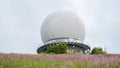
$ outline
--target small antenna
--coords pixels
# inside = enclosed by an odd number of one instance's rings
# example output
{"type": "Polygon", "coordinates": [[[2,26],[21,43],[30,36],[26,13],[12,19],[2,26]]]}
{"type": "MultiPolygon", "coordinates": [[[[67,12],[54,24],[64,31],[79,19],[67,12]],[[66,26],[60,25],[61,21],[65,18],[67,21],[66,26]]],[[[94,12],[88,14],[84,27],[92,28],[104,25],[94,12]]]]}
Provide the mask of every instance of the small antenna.
{"type": "Polygon", "coordinates": [[[106,53],[106,48],[104,44],[104,50],[106,53]]]}

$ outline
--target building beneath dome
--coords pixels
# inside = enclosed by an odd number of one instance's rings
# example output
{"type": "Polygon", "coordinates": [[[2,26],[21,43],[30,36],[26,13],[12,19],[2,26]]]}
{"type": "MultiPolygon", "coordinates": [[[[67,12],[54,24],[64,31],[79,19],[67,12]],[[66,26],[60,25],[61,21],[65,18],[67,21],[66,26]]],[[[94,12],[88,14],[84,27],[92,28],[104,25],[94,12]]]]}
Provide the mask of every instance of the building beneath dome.
{"type": "Polygon", "coordinates": [[[55,12],[47,16],[47,17],[44,21],[41,28],[41,34],[42,40],[44,44],[45,45],[43,45],[37,49],[37,53],[40,53],[46,51],[49,46],[59,43],[63,43],[67,44],[68,48],[67,51],[70,52],[88,53],[90,51],[90,47],[88,45],[84,44],[83,43],[85,36],[85,28],[83,23],[79,17],[77,16],[78,15],[70,11],[58,11],[56,12],[55,12]]]}

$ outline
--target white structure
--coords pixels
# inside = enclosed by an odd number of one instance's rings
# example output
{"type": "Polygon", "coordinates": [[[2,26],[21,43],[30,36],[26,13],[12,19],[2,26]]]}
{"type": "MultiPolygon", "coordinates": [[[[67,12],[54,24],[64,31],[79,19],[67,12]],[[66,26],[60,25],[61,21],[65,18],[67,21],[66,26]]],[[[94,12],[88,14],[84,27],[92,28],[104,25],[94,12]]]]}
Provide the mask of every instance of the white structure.
{"type": "Polygon", "coordinates": [[[47,16],[48,17],[44,20],[41,30],[41,36],[44,43],[45,43],[52,39],[57,38],[62,38],[62,37],[78,39],[81,43],[84,41],[85,35],[85,28],[83,23],[79,17],[78,18],[77,14],[74,13],[69,11],[57,11],[59,12],[55,12],[47,16]]]}
{"type": "Polygon", "coordinates": [[[81,49],[85,50],[90,49],[87,45],[84,45],[82,44],[84,40],[85,36],[85,28],[83,23],[77,14],[74,13],[70,11],[58,11],[53,13],[52,13],[49,15],[47,17],[44,21],[42,25],[41,32],[42,41],[44,42],[44,46],[43,46],[39,48],[38,48],[37,52],[40,53],[40,52],[45,50],[47,47],[48,46],[51,44],[61,42],[63,42],[61,43],[66,42],[68,44],[69,48],[73,49],[71,47],[75,45],[76,50],[79,51],[79,48],[81,51],[81,49]]]}

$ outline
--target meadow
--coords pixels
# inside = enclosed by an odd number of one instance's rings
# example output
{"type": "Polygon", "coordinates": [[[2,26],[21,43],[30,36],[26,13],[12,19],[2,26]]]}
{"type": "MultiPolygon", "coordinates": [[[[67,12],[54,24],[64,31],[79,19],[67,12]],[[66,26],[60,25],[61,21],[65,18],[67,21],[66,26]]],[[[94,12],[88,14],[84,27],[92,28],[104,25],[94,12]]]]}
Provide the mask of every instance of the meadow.
{"type": "Polygon", "coordinates": [[[120,68],[120,55],[111,54],[101,55],[89,55],[73,54],[56,54],[58,55],[54,54],[42,54],[36,55],[38,54],[34,55],[36,54],[16,54],[12,53],[10,54],[6,54],[0,53],[0,68],[120,68]]]}

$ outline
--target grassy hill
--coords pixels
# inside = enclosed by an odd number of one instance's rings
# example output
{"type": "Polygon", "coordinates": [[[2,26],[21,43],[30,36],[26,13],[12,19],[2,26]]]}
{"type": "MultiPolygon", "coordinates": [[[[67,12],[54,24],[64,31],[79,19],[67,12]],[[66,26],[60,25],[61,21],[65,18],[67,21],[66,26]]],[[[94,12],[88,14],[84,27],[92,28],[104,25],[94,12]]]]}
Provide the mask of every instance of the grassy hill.
{"type": "Polygon", "coordinates": [[[10,54],[6,54],[0,53],[0,68],[120,68],[120,55],[115,55],[111,54],[105,55],[88,55],[72,54],[60,54],[62,55],[58,54],[59,55],[52,54],[54,55],[48,54],[41,54],[37,55],[23,54],[16,54],[12,53],[10,54]]]}

